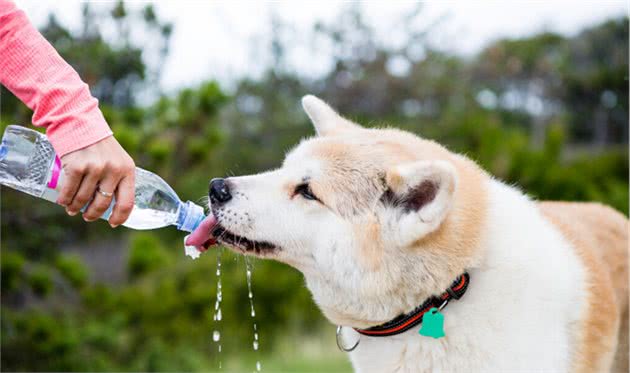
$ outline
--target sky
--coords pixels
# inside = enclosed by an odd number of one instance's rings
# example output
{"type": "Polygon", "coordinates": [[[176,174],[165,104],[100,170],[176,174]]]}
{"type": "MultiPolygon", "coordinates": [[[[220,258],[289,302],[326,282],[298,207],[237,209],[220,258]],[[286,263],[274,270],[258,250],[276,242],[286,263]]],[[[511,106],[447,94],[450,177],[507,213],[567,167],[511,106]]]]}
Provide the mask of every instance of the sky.
{"type": "MultiPolygon", "coordinates": [[[[293,68],[306,75],[318,76],[330,68],[326,50],[310,50],[299,38],[318,21],[330,23],[335,21],[335,16],[349,3],[340,1],[322,1],[302,0],[267,2],[231,0],[227,1],[160,0],[153,2],[159,17],[174,23],[170,54],[163,69],[160,86],[167,92],[195,85],[207,79],[215,79],[227,86],[241,76],[257,76],[269,62],[265,48],[270,32],[270,15],[274,14],[290,24],[296,45],[290,61],[293,68]]],[[[550,1],[492,1],[426,1],[419,17],[415,20],[419,27],[441,20],[431,34],[431,43],[443,49],[464,55],[472,55],[493,40],[506,37],[519,37],[542,31],[553,31],[571,35],[586,27],[608,18],[628,14],[628,0],[571,1],[558,0],[550,1]]],[[[392,44],[405,39],[396,34],[396,22],[416,4],[410,1],[364,1],[361,6],[369,23],[375,27],[378,37],[383,43],[392,44]]],[[[69,0],[14,0],[38,27],[44,24],[50,12],[54,12],[63,24],[73,28],[78,28],[81,2],[69,0]]],[[[142,7],[148,2],[130,1],[129,7],[142,7]]],[[[93,6],[112,6],[102,1],[93,6]]]]}

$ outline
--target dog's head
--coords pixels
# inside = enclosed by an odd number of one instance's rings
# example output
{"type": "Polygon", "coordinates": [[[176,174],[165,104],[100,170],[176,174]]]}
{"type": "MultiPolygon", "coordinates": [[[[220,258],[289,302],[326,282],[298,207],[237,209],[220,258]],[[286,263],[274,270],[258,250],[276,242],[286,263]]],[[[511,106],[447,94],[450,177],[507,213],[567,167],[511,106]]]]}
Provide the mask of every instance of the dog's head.
{"type": "Polygon", "coordinates": [[[342,117],[317,97],[307,96],[302,99],[303,107],[315,126],[317,136],[303,141],[288,153],[280,168],[259,174],[214,180],[210,188],[212,210],[218,222],[213,232],[219,242],[245,254],[282,261],[302,271],[317,303],[332,322],[363,328],[383,322],[412,309],[428,296],[439,293],[479,257],[480,228],[485,212],[484,174],[469,160],[449,152],[438,144],[395,129],[366,129],[342,117]]]}

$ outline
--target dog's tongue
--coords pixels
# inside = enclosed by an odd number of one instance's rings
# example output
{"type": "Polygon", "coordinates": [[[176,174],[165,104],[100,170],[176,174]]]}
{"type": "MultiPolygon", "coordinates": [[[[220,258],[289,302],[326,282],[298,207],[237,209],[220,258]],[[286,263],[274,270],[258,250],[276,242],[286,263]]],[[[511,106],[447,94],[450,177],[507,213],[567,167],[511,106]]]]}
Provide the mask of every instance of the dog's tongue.
{"type": "Polygon", "coordinates": [[[194,246],[201,250],[214,243],[214,237],[212,237],[212,230],[217,223],[216,217],[212,214],[208,215],[199,225],[187,238],[184,245],[190,246],[194,246]]]}

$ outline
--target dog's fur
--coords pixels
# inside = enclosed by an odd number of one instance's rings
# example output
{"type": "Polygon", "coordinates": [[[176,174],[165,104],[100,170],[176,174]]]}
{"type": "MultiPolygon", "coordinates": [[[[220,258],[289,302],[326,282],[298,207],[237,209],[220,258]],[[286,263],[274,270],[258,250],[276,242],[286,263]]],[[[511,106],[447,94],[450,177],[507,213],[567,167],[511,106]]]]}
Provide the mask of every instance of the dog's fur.
{"type": "MultiPolygon", "coordinates": [[[[302,271],[317,304],[332,323],[357,328],[375,326],[411,310],[431,296],[443,292],[460,273],[468,271],[472,280],[465,296],[444,309],[446,336],[440,340],[419,336],[417,328],[392,337],[360,337],[360,345],[349,355],[357,372],[504,372],[508,371],[587,372],[628,371],[628,219],[607,206],[591,203],[537,202],[487,174],[470,159],[450,152],[436,143],[396,129],[366,129],[341,117],[317,97],[305,96],[302,105],[316,127],[319,136],[303,141],[287,155],[282,168],[264,173],[226,179],[233,195],[229,202],[211,206],[221,228],[231,233],[218,239],[238,251],[285,262],[302,271]],[[308,189],[318,200],[309,199],[308,189]]],[[[350,328],[345,328],[344,337],[349,345],[360,336],[350,328]]]]}

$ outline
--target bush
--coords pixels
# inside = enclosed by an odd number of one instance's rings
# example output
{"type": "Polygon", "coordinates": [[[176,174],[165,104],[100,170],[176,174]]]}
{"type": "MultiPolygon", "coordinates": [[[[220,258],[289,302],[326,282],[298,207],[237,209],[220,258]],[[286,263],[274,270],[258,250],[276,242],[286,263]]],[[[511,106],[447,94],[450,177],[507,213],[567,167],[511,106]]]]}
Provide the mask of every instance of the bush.
{"type": "Polygon", "coordinates": [[[129,277],[136,278],[153,270],[161,267],[168,262],[168,258],[164,249],[155,235],[148,233],[138,233],[133,236],[131,241],[128,265],[129,277]]]}
{"type": "Polygon", "coordinates": [[[44,297],[48,295],[52,289],[53,285],[51,272],[49,268],[42,266],[38,266],[31,272],[28,278],[28,283],[34,293],[40,297],[44,297]]]}
{"type": "Polygon", "coordinates": [[[1,268],[1,277],[2,293],[16,289],[19,283],[20,275],[21,275],[25,260],[18,252],[10,252],[5,249],[2,253],[1,268]]]}
{"type": "Polygon", "coordinates": [[[59,255],[56,260],[55,265],[58,270],[64,278],[68,280],[74,288],[81,288],[86,284],[88,277],[87,270],[82,261],[81,258],[76,255],[69,255],[59,255]]]}

